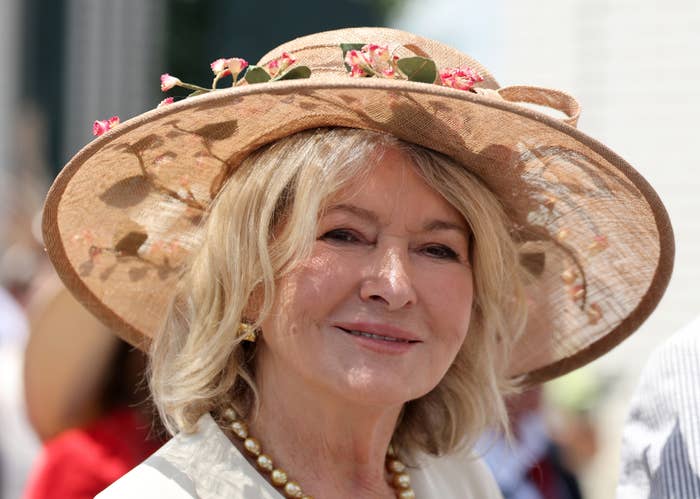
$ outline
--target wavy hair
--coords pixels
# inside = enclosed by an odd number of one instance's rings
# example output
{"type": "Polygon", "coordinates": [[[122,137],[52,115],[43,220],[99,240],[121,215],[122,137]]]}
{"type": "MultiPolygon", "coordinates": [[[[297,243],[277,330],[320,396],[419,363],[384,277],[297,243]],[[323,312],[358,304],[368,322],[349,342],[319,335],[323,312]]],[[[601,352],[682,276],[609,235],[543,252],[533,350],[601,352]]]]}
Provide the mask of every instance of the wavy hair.
{"type": "Polygon", "coordinates": [[[317,220],[326,200],[350,182],[370,171],[387,148],[399,148],[409,157],[424,180],[458,210],[470,226],[473,239],[470,258],[473,269],[474,291],[471,320],[465,342],[442,380],[430,393],[405,404],[392,440],[408,458],[418,452],[440,455],[456,449],[460,444],[469,445],[488,427],[508,425],[503,397],[514,389],[507,373],[511,347],[524,327],[526,312],[524,289],[525,272],[519,262],[517,246],[509,232],[510,224],[498,199],[476,176],[447,156],[378,132],[341,128],[325,128],[299,132],[263,147],[245,159],[228,180],[213,203],[204,227],[201,247],[192,256],[185,269],[163,330],[152,342],[149,378],[152,395],[168,431],[194,432],[198,418],[205,412],[219,412],[232,404],[245,417],[258,403],[253,358],[256,346],[243,341],[238,331],[240,322],[250,322],[257,328],[269,312],[275,297],[275,282],[309,254],[315,237],[317,220]],[[257,318],[247,316],[254,298],[257,318]]]}

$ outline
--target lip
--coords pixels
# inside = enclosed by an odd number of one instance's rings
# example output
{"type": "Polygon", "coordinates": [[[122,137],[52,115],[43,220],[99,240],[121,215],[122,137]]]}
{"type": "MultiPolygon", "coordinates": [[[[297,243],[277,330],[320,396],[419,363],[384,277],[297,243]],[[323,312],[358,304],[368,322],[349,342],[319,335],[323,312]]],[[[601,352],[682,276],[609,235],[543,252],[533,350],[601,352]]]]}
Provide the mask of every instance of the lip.
{"type": "Polygon", "coordinates": [[[359,331],[413,343],[420,342],[422,341],[417,335],[409,331],[388,324],[364,322],[349,322],[345,323],[337,323],[333,326],[347,330],[359,331]]]}
{"type": "Polygon", "coordinates": [[[333,326],[361,346],[379,353],[394,354],[400,354],[409,351],[422,342],[417,335],[397,327],[385,324],[375,323],[365,323],[354,322],[350,323],[336,323],[333,326]],[[389,341],[370,337],[353,335],[347,332],[350,330],[363,332],[385,337],[401,341],[389,341]]]}

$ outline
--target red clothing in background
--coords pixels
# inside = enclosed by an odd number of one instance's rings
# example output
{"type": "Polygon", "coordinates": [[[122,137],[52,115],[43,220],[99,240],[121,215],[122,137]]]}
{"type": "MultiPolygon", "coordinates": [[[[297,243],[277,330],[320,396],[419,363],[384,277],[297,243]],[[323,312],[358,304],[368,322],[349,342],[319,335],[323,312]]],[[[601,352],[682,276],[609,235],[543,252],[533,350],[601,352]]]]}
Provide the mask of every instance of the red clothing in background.
{"type": "Polygon", "coordinates": [[[136,410],[129,408],[121,408],[112,411],[86,428],[68,430],[47,441],[31,473],[26,491],[25,499],[91,499],[100,492],[161,447],[163,443],[149,438],[150,425],[139,416],[136,410]]]}

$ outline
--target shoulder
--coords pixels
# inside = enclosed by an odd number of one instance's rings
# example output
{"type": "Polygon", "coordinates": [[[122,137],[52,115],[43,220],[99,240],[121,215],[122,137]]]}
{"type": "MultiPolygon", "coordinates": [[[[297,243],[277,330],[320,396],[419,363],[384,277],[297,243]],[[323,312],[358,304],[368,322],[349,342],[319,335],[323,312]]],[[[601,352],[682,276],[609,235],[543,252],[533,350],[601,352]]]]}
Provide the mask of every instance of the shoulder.
{"type": "Polygon", "coordinates": [[[190,434],[178,434],[146,460],[96,497],[100,499],[143,499],[155,497],[171,499],[211,499],[224,497],[235,499],[253,497],[263,499],[276,499],[280,497],[276,490],[262,478],[221,431],[209,414],[205,414],[198,422],[197,432],[190,434]]]}
{"type": "Polygon", "coordinates": [[[647,496],[659,488],[679,486],[683,483],[700,488],[700,480],[694,470],[700,466],[700,420],[696,417],[700,410],[700,389],[697,381],[700,377],[700,317],[675,334],[652,354],[642,373],[640,381],[632,400],[623,432],[621,454],[622,462],[618,492],[619,498],[647,496]]]}
{"type": "Polygon", "coordinates": [[[700,399],[694,388],[700,375],[700,318],[698,318],[679,331],[653,352],[642,372],[639,384],[632,402],[631,418],[636,417],[635,411],[644,410],[650,410],[656,413],[660,411],[668,416],[676,416],[676,411],[684,409],[699,410],[700,399]],[[697,407],[692,407],[688,402],[694,402],[697,407]]]}
{"type": "Polygon", "coordinates": [[[418,497],[439,497],[445,499],[501,499],[502,496],[493,476],[490,471],[481,459],[468,450],[461,450],[452,454],[438,457],[424,455],[419,457],[419,468],[410,470],[415,492],[418,497]]]}
{"type": "Polygon", "coordinates": [[[192,499],[197,497],[192,481],[188,477],[177,470],[169,474],[167,470],[158,467],[158,461],[153,459],[156,454],[132,470],[96,496],[96,499],[148,499],[158,497],[172,499],[192,499]]]}
{"type": "Polygon", "coordinates": [[[172,451],[178,452],[183,446],[183,438],[175,437],[142,463],[137,466],[95,497],[99,499],[109,499],[124,498],[143,499],[155,497],[161,497],[171,499],[188,499],[197,497],[193,479],[189,476],[184,469],[167,458],[172,451]]]}

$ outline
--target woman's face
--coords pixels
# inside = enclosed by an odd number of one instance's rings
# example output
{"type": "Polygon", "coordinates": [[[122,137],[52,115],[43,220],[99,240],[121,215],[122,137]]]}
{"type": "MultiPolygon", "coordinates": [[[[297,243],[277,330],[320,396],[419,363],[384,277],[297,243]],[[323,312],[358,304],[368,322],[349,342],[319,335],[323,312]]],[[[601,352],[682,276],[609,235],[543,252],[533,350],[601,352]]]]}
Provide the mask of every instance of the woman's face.
{"type": "Polygon", "coordinates": [[[469,229],[461,215],[439,194],[429,187],[415,171],[410,159],[398,150],[389,148],[381,161],[369,174],[335,195],[320,218],[311,255],[290,274],[279,280],[273,312],[262,324],[262,336],[258,360],[266,382],[268,377],[367,404],[400,404],[424,395],[437,385],[453,361],[467,333],[473,296],[472,271],[469,261],[469,229]]]}

